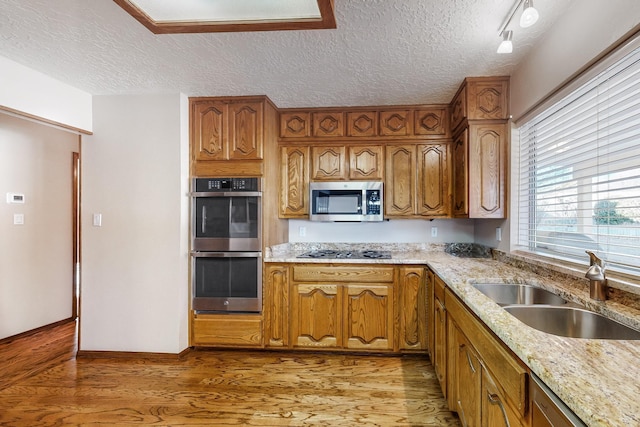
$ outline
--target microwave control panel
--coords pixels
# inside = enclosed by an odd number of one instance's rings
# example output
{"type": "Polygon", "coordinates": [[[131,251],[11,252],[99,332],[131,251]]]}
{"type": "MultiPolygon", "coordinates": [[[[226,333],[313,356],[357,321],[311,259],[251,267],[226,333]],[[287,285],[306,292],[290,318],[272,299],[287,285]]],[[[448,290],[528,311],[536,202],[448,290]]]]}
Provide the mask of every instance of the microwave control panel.
{"type": "Polygon", "coordinates": [[[219,191],[223,192],[246,191],[260,191],[259,184],[259,178],[195,178],[195,192],[214,192],[219,191]]]}
{"type": "Polygon", "coordinates": [[[381,215],[381,203],[380,190],[366,190],[366,215],[381,215]]]}

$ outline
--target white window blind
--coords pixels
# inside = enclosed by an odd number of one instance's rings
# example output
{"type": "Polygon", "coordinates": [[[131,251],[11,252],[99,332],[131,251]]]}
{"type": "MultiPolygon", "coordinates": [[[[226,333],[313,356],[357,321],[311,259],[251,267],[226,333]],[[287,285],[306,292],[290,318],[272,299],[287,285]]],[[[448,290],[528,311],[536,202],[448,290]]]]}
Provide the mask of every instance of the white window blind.
{"type": "Polygon", "coordinates": [[[607,261],[609,267],[636,275],[640,274],[640,48],[635,48],[551,107],[524,123],[520,128],[518,207],[518,244],[532,251],[570,260],[588,262],[587,250],[591,250],[607,261]]]}

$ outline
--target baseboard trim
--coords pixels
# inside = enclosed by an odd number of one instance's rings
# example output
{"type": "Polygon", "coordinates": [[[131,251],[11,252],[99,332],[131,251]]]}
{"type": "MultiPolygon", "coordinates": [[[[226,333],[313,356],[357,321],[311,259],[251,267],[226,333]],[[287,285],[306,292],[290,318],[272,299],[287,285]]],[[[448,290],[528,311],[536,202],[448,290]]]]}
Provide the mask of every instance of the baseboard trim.
{"type": "Polygon", "coordinates": [[[81,359],[104,359],[137,360],[170,361],[182,360],[191,350],[191,348],[187,348],[181,352],[176,354],[172,353],[139,352],[117,351],[102,351],[78,350],[76,354],[76,358],[81,359]]]}
{"type": "Polygon", "coordinates": [[[0,344],[6,344],[16,340],[34,335],[54,328],[70,322],[75,322],[75,319],[70,317],[70,318],[65,319],[49,324],[30,330],[14,335],[0,339],[0,344]]]}

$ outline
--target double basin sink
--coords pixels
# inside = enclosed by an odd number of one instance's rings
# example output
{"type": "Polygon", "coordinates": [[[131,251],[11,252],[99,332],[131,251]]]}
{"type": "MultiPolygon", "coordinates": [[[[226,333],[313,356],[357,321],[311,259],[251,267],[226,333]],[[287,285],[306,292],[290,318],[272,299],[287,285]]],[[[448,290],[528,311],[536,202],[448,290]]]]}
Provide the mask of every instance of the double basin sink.
{"type": "Polygon", "coordinates": [[[584,308],[575,303],[570,303],[563,298],[545,289],[526,284],[490,283],[475,283],[474,287],[501,306],[509,313],[525,324],[543,332],[566,337],[577,338],[627,340],[640,340],[640,332],[608,318],[584,308]]]}

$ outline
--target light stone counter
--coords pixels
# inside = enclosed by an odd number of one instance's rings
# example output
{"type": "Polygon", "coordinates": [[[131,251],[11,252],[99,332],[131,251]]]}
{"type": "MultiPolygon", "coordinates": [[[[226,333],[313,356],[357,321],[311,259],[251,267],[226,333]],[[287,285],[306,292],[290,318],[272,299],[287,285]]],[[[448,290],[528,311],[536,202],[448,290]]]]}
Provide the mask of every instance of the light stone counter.
{"type": "Polygon", "coordinates": [[[640,341],[604,340],[567,338],[544,333],[525,325],[470,285],[475,282],[508,282],[529,283],[554,291],[562,296],[640,330],[640,301],[636,296],[614,290],[610,300],[598,302],[589,299],[588,280],[580,278],[573,278],[535,266],[527,269],[522,261],[514,260],[502,254],[500,260],[488,259],[458,258],[443,252],[444,245],[412,244],[363,244],[359,245],[292,243],[273,247],[265,253],[265,262],[274,263],[302,262],[307,263],[367,263],[390,264],[425,264],[438,274],[446,283],[525,364],[536,374],[589,426],[607,427],[614,426],[640,426],[640,341]],[[336,260],[296,258],[302,252],[318,249],[374,249],[392,251],[392,259],[378,260],[336,260]]]}

